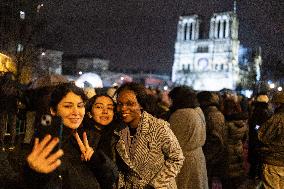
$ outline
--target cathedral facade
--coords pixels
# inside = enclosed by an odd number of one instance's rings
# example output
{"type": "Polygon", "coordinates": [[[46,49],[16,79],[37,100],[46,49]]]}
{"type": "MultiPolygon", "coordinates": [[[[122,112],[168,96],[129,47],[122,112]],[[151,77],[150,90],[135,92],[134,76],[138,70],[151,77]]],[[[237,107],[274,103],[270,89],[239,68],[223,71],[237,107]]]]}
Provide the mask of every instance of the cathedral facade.
{"type": "Polygon", "coordinates": [[[238,54],[239,49],[238,30],[239,23],[235,12],[225,12],[221,13],[214,13],[210,20],[209,35],[207,39],[200,38],[200,25],[202,21],[198,15],[183,16],[179,17],[177,36],[175,47],[174,63],[172,69],[172,81],[177,84],[182,85],[187,85],[192,87],[196,90],[202,90],[217,91],[224,88],[235,89],[239,77],[238,54]]]}

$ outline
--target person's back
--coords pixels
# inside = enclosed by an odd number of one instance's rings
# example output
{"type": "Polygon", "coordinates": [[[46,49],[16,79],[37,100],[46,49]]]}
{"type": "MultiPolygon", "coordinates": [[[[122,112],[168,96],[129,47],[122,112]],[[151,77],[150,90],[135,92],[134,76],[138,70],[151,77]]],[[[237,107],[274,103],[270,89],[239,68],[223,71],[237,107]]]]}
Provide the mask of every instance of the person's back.
{"type": "Polygon", "coordinates": [[[261,148],[261,152],[263,164],[262,169],[262,177],[264,188],[284,188],[284,92],[279,92],[281,93],[276,93],[273,97],[271,102],[272,102],[275,108],[274,115],[266,122],[262,126],[258,132],[258,137],[261,142],[265,145],[261,148]]]}
{"type": "Polygon", "coordinates": [[[258,136],[260,140],[264,145],[262,153],[264,163],[267,163],[273,165],[280,166],[284,167],[284,114],[284,106],[277,110],[277,111],[268,121],[264,123],[262,127],[259,129],[258,136]]]}
{"type": "Polygon", "coordinates": [[[208,188],[208,182],[205,157],[202,148],[205,143],[206,137],[206,124],[204,115],[201,109],[197,100],[196,93],[191,89],[187,87],[183,86],[174,88],[169,94],[169,96],[172,100],[172,105],[170,109],[172,113],[170,116],[169,121],[171,128],[178,140],[183,151],[185,157],[185,161],[183,166],[181,170],[176,179],[177,183],[179,189],[187,188],[188,189],[204,189],[208,188]]]}
{"type": "Polygon", "coordinates": [[[225,134],[226,132],[224,115],[220,112],[216,106],[208,106],[204,111],[204,113],[206,121],[206,141],[204,146],[203,147],[204,154],[206,158],[207,174],[208,174],[209,184],[210,186],[212,183],[212,179],[214,178],[217,182],[216,178],[220,179],[221,183],[223,181],[222,180],[226,179],[226,172],[227,152],[225,142],[226,142],[226,138],[225,134]]]}
{"type": "Polygon", "coordinates": [[[259,95],[253,105],[254,107],[253,111],[250,117],[249,118],[249,145],[248,158],[250,165],[250,169],[249,174],[252,179],[260,177],[260,165],[261,167],[259,150],[261,146],[261,142],[258,139],[258,130],[262,125],[263,123],[269,119],[271,115],[271,111],[269,109],[268,102],[269,98],[265,95],[259,95]]]}
{"type": "Polygon", "coordinates": [[[244,150],[243,146],[246,142],[248,130],[248,126],[247,121],[248,116],[247,113],[242,112],[239,102],[232,98],[229,98],[224,101],[224,110],[223,112],[225,117],[226,131],[226,144],[228,152],[228,184],[227,188],[238,188],[245,176],[244,159],[245,161],[244,154],[244,150]]]}

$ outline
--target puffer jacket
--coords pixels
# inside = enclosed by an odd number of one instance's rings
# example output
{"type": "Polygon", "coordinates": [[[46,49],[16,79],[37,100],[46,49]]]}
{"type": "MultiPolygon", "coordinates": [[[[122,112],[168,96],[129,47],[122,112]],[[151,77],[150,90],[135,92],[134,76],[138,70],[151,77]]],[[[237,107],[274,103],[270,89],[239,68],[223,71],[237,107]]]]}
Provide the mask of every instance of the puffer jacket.
{"type": "Polygon", "coordinates": [[[247,114],[239,113],[228,116],[226,116],[226,125],[227,133],[226,131],[227,139],[227,143],[226,141],[228,153],[228,176],[231,177],[236,177],[243,176],[244,174],[244,170],[243,166],[244,162],[243,151],[243,144],[247,138],[248,132],[247,114]]]}

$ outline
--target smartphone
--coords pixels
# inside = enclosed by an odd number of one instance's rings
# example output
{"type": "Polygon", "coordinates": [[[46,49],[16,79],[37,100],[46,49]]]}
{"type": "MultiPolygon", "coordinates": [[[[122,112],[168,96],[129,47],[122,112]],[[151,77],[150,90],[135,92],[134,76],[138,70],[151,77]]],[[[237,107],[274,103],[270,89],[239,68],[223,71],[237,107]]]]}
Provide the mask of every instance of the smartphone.
{"type": "Polygon", "coordinates": [[[41,140],[47,135],[49,134],[53,137],[55,137],[59,138],[58,150],[59,148],[60,150],[62,143],[61,144],[62,140],[63,125],[62,120],[60,116],[52,116],[48,114],[46,114],[41,117],[41,119],[40,124],[37,133],[37,137],[41,140]]]}

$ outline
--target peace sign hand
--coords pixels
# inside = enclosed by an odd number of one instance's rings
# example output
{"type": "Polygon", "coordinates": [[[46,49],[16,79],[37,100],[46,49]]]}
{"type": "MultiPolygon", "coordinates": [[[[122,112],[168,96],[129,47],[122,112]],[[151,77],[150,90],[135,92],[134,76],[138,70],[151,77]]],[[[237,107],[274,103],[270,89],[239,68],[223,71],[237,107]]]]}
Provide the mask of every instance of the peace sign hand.
{"type": "Polygon", "coordinates": [[[82,160],[87,161],[89,161],[91,158],[94,152],[93,148],[89,146],[89,145],[86,132],[83,133],[83,143],[82,140],[80,138],[79,134],[76,132],[74,135],[75,139],[76,139],[82,153],[81,156],[82,160]]]}
{"type": "Polygon", "coordinates": [[[38,138],[35,139],[34,146],[31,153],[28,155],[26,160],[30,168],[37,172],[46,174],[51,172],[58,168],[61,164],[61,160],[59,158],[63,155],[63,151],[61,149],[56,152],[52,154],[51,153],[54,148],[58,144],[59,140],[58,138],[53,138],[49,135],[48,135],[43,138],[43,140],[39,142],[38,138]]]}

